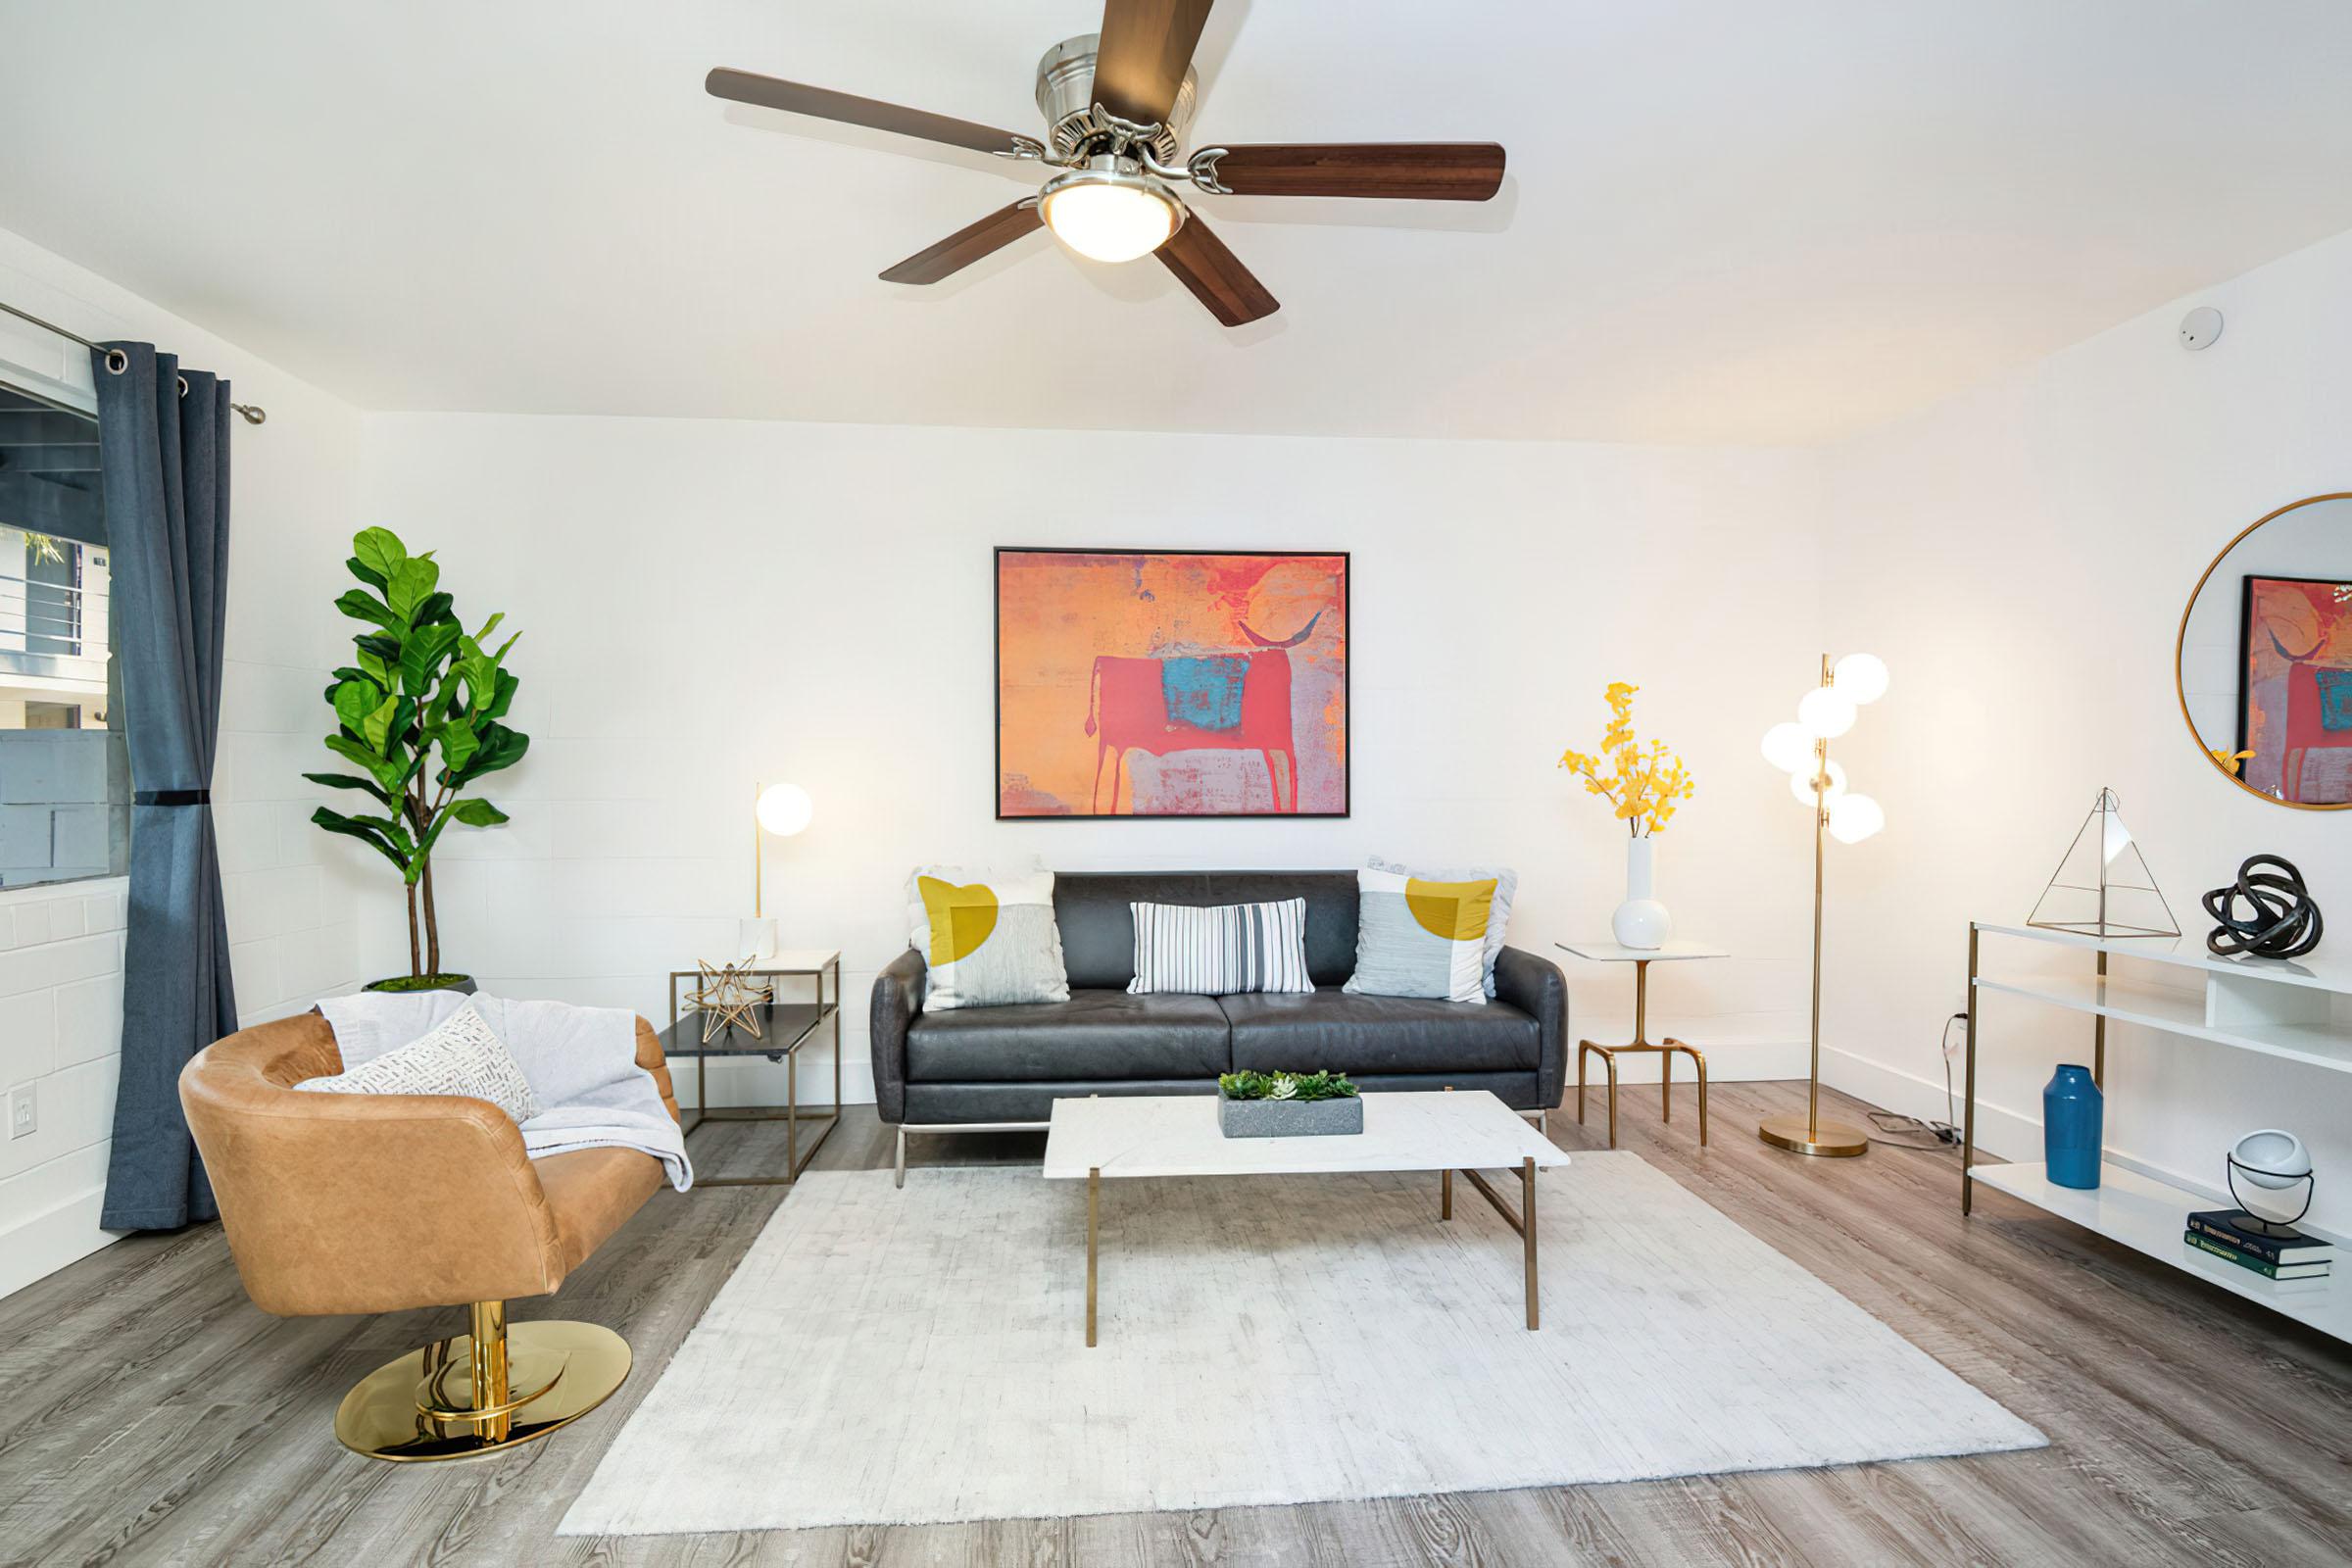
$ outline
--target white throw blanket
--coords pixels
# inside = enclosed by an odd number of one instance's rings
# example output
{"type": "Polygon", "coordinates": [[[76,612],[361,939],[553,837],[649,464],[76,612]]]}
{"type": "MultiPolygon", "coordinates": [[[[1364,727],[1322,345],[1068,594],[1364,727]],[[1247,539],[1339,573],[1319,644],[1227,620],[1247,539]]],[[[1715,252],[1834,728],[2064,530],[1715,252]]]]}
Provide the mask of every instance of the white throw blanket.
{"type": "Polygon", "coordinates": [[[534,1159],[592,1147],[635,1148],[660,1159],[676,1190],[690,1189],[694,1177],[679,1125],[666,1108],[652,1074],[636,1064],[636,1017],[630,1010],[541,1001],[517,1001],[438,991],[412,993],[367,993],[323,1000],[317,1004],[334,1034],[347,1069],[420,1039],[469,1002],[506,1045],[544,1109],[520,1126],[528,1156],[534,1159]]]}

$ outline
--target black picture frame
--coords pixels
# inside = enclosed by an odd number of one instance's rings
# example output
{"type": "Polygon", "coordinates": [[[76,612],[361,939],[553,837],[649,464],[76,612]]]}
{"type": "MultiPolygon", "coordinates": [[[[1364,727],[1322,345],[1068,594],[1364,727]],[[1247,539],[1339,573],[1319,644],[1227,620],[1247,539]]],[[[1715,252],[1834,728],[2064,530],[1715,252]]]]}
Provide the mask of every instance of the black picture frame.
{"type": "Polygon", "coordinates": [[[1046,546],[1000,546],[992,553],[992,808],[995,820],[1020,823],[1132,821],[1152,822],[1270,820],[1286,822],[1344,819],[1352,812],[1352,748],[1354,728],[1352,673],[1355,625],[1351,579],[1351,553],[1343,549],[1286,548],[1208,549],[1181,547],[1046,546]],[[1055,556],[1099,557],[1229,558],[1296,557],[1339,561],[1342,609],[1348,648],[1341,671],[1342,699],[1345,715],[1341,763],[1342,802],[1337,811],[1125,812],[1006,813],[1004,809],[1003,564],[1006,556],[1055,556]]]}

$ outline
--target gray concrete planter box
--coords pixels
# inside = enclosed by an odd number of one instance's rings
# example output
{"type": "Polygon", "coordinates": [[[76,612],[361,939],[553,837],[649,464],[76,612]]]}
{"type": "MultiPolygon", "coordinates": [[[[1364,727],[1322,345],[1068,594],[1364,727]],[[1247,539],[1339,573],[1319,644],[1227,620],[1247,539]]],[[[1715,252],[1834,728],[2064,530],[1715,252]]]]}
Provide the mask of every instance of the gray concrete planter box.
{"type": "Polygon", "coordinates": [[[1227,1138],[1252,1138],[1360,1134],[1363,1130],[1363,1102],[1360,1095],[1308,1102],[1291,1100],[1234,1100],[1219,1089],[1219,1127],[1227,1138]]]}

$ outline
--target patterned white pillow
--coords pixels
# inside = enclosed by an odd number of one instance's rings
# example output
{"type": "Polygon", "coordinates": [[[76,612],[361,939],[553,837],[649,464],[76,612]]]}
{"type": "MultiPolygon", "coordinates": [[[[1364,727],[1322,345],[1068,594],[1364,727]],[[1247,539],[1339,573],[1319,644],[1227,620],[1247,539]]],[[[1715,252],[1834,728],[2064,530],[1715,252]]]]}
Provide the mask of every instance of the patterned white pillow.
{"type": "Polygon", "coordinates": [[[539,1115],[542,1107],[505,1043],[469,1002],[422,1038],[340,1074],[304,1080],[292,1087],[303,1092],[395,1095],[455,1095],[489,1101],[518,1123],[539,1115]]]}
{"type": "Polygon", "coordinates": [[[1135,930],[1135,977],[1127,989],[1131,994],[1181,993],[1215,996],[1256,993],[1313,993],[1303,942],[1307,906],[1302,897],[1285,901],[1218,906],[1181,906],[1138,902],[1130,905],[1135,930]]]}

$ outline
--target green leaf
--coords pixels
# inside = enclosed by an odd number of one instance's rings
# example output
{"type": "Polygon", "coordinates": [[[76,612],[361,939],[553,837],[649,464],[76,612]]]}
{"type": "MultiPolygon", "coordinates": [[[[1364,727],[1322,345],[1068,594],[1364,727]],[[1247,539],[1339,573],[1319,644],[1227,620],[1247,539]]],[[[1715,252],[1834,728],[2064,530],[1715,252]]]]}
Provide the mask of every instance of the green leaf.
{"type": "Polygon", "coordinates": [[[356,557],[347,558],[346,565],[352,574],[380,592],[386,585],[386,580],[382,574],[365,564],[362,560],[356,557]]]}
{"type": "Polygon", "coordinates": [[[314,824],[327,831],[355,838],[369,845],[402,871],[405,879],[410,869],[408,858],[384,839],[380,831],[361,820],[348,817],[322,807],[316,809],[311,818],[314,824]]]}
{"type": "MultiPolygon", "coordinates": [[[[341,723],[355,733],[364,733],[364,723],[368,716],[385,698],[384,692],[371,681],[363,677],[344,681],[330,690],[329,699],[341,723]]],[[[370,737],[370,744],[380,753],[381,741],[370,737]]]]}
{"type": "Polygon", "coordinates": [[[402,760],[376,755],[359,742],[338,734],[326,737],[324,743],[330,751],[361,767],[387,793],[396,793],[415,770],[402,760]]]}
{"type": "Polygon", "coordinates": [[[426,596],[417,608],[412,619],[416,625],[443,621],[455,623],[454,601],[450,593],[437,591],[426,596]]]}
{"type": "Polygon", "coordinates": [[[510,672],[501,669],[496,672],[496,685],[494,698],[482,710],[482,716],[491,719],[503,718],[509,710],[519,683],[518,678],[510,672]]]}
{"type": "Polygon", "coordinates": [[[389,581],[407,558],[406,548],[397,535],[387,528],[376,526],[362,530],[353,540],[355,557],[360,564],[378,577],[380,583],[389,581]]]}
{"type": "Polygon", "coordinates": [[[379,682],[388,686],[392,683],[389,677],[390,669],[397,664],[403,651],[403,638],[385,633],[367,633],[354,636],[354,642],[364,664],[367,658],[372,657],[387,665],[386,677],[379,682]]]}
{"type": "Polygon", "coordinates": [[[306,772],[301,775],[304,779],[329,788],[361,790],[388,807],[391,803],[389,794],[375,783],[353,775],[306,772]]]}
{"type": "Polygon", "coordinates": [[[509,767],[520,760],[527,751],[529,738],[495,721],[487,721],[476,727],[481,746],[468,766],[454,775],[451,782],[460,789],[475,778],[509,767]]]}
{"type": "Polygon", "coordinates": [[[509,815],[489,802],[478,798],[466,798],[455,802],[448,809],[460,821],[469,826],[484,828],[501,824],[510,820],[509,815]]]}
{"type": "Polygon", "coordinates": [[[366,714],[363,723],[357,727],[367,745],[379,756],[386,753],[388,739],[392,732],[399,700],[388,696],[370,711],[366,714]]]}
{"type": "Polygon", "coordinates": [[[434,591],[438,579],[439,567],[428,555],[406,559],[390,573],[390,582],[386,592],[386,603],[402,624],[414,624],[419,608],[434,591]]]}
{"type": "Polygon", "coordinates": [[[339,596],[335,602],[336,608],[349,617],[368,620],[387,627],[405,626],[405,619],[396,616],[395,612],[372,595],[361,589],[352,589],[339,596]]]}
{"type": "Polygon", "coordinates": [[[360,669],[379,686],[390,687],[394,682],[392,667],[385,659],[363,648],[357,655],[360,669]]]}
{"type": "Polygon", "coordinates": [[[439,742],[443,755],[445,766],[453,775],[462,771],[480,749],[480,740],[471,726],[462,721],[453,721],[443,726],[439,733],[439,742]]]}
{"type": "Polygon", "coordinates": [[[492,633],[505,619],[505,612],[493,613],[474,636],[473,640],[477,645],[486,642],[492,633]]]}
{"type": "Polygon", "coordinates": [[[438,622],[416,628],[399,654],[402,689],[413,697],[423,698],[431,693],[443,662],[459,634],[454,623],[438,622]]]}

